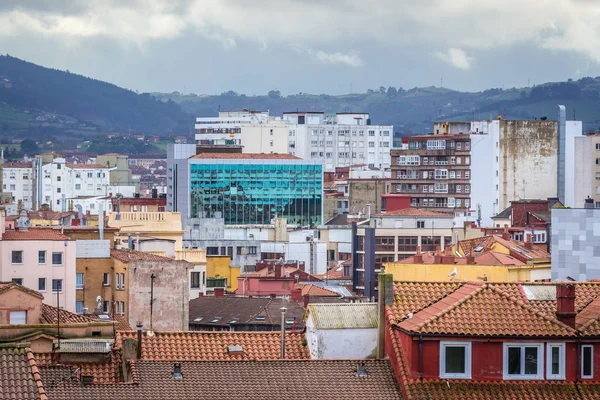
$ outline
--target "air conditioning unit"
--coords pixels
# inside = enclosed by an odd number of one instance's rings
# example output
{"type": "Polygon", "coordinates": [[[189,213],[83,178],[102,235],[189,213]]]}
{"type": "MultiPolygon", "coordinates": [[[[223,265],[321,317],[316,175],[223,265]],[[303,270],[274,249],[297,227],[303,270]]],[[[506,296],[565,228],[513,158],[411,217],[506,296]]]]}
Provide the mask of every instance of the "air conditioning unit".
{"type": "Polygon", "coordinates": [[[89,314],[89,308],[85,307],[87,308],[83,308],[83,314],[89,314]]]}

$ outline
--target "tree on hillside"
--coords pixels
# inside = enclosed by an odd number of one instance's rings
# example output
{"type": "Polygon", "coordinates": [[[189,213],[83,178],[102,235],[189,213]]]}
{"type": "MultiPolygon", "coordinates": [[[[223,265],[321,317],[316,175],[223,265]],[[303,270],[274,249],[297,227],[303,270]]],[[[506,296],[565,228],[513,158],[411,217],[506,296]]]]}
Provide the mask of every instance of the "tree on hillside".
{"type": "Polygon", "coordinates": [[[273,98],[280,98],[281,96],[281,94],[279,90],[272,90],[268,92],[268,97],[273,98]]]}
{"type": "Polygon", "coordinates": [[[380,86],[379,91],[381,93],[386,93],[386,88],[384,86],[380,86]]]}
{"type": "Polygon", "coordinates": [[[389,97],[393,97],[397,95],[397,89],[393,86],[389,86],[387,90],[387,96],[389,97]]]}
{"type": "Polygon", "coordinates": [[[37,152],[38,148],[36,141],[32,139],[24,139],[21,143],[21,151],[29,155],[33,155],[37,152]]]}

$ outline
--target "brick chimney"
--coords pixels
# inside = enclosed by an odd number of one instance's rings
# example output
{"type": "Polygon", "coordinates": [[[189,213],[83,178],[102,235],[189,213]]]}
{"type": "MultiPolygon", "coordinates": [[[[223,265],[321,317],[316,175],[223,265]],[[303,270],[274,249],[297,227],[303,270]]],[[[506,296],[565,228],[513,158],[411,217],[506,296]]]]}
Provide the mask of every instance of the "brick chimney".
{"type": "Polygon", "coordinates": [[[310,300],[310,296],[307,294],[306,293],[303,297],[303,304],[304,308],[307,308],[308,305],[310,300]]]}
{"type": "Polygon", "coordinates": [[[466,264],[469,265],[474,265],[475,263],[475,257],[471,255],[466,257],[466,264]]]}
{"type": "Polygon", "coordinates": [[[504,225],[504,230],[502,234],[502,238],[506,240],[510,240],[511,239],[510,234],[508,229],[508,225],[504,225]]]}
{"type": "Polygon", "coordinates": [[[557,319],[567,325],[573,328],[575,327],[575,319],[576,315],[575,308],[575,286],[571,284],[557,284],[556,289],[557,306],[556,315],[557,319]]]}
{"type": "Polygon", "coordinates": [[[442,257],[441,248],[442,247],[438,246],[436,248],[436,253],[434,257],[434,263],[437,264],[442,264],[442,257]]]}
{"type": "Polygon", "coordinates": [[[302,290],[299,288],[295,288],[294,290],[293,288],[291,295],[292,299],[293,299],[299,303],[300,303],[303,301],[302,296],[302,290]]]}
{"type": "Polygon", "coordinates": [[[418,264],[422,264],[423,262],[423,256],[421,252],[421,246],[417,246],[416,254],[413,257],[413,263],[418,264]]]}
{"type": "Polygon", "coordinates": [[[524,244],[524,247],[530,250],[534,249],[533,248],[533,244],[531,235],[527,235],[527,239],[524,244]]]}
{"type": "Polygon", "coordinates": [[[214,296],[216,297],[220,297],[224,296],[224,288],[215,288],[214,291],[214,296]]]}
{"type": "Polygon", "coordinates": [[[274,277],[277,278],[281,278],[282,276],[282,270],[283,266],[279,263],[275,265],[274,270],[274,277]]]}

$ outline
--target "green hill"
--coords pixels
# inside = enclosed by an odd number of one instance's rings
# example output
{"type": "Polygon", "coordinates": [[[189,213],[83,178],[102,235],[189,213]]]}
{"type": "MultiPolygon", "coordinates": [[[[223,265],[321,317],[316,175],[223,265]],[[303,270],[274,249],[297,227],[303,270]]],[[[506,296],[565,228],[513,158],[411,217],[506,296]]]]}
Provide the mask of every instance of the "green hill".
{"type": "Polygon", "coordinates": [[[0,57],[0,135],[4,137],[26,137],[43,138],[56,135],[84,137],[94,133],[107,132],[138,133],[164,135],[188,133],[194,121],[176,103],[167,101],[158,101],[148,94],[139,94],[102,81],[92,79],[65,71],[46,68],[7,55],[0,57]]]}

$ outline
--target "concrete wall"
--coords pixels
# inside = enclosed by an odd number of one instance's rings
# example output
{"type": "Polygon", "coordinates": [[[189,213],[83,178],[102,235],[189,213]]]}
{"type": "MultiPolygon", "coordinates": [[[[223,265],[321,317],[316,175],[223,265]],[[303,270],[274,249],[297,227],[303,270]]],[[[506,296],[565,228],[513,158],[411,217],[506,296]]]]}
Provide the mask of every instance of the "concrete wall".
{"type": "Polygon", "coordinates": [[[574,152],[576,155],[574,166],[574,197],[572,207],[580,208],[584,207],[584,200],[589,196],[594,200],[594,204],[600,203],[600,180],[596,179],[597,175],[600,179],[600,165],[596,163],[596,159],[600,158],[600,150],[597,150],[597,146],[600,145],[600,135],[578,136],[574,141],[574,152]]]}
{"type": "Polygon", "coordinates": [[[387,193],[386,186],[386,181],[380,180],[349,180],[349,214],[355,214],[362,213],[366,215],[368,212],[368,204],[372,205],[370,206],[371,214],[373,214],[381,212],[381,194],[387,193]]]}
{"type": "Polygon", "coordinates": [[[377,329],[340,329],[320,330],[315,327],[311,315],[309,315],[306,322],[306,337],[312,359],[361,359],[373,357],[377,346],[377,329]]]}
{"type": "Polygon", "coordinates": [[[568,276],[578,281],[583,281],[600,278],[600,248],[598,244],[600,239],[600,209],[552,209],[551,240],[552,280],[565,280],[568,276]]]}
{"type": "Polygon", "coordinates": [[[134,327],[138,321],[142,321],[146,331],[150,326],[150,304],[151,274],[155,275],[154,285],[153,330],[158,331],[188,330],[189,304],[189,291],[186,286],[188,277],[188,269],[193,266],[185,261],[141,261],[137,260],[129,262],[129,324],[134,327]]]}

